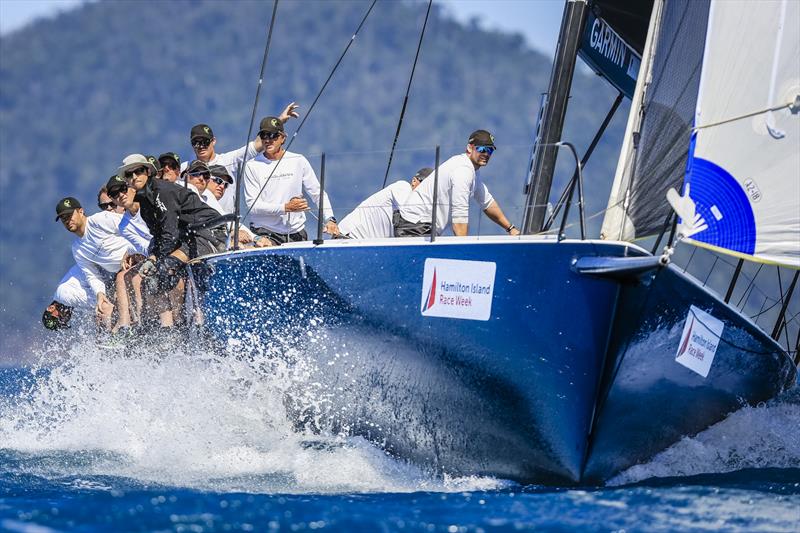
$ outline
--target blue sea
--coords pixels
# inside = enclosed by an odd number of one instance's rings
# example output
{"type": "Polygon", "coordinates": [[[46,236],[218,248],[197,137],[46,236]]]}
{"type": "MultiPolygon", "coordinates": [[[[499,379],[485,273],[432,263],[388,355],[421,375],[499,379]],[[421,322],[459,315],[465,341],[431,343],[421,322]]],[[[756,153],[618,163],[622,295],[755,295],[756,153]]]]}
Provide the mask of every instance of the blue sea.
{"type": "Polygon", "coordinates": [[[200,352],[130,357],[91,345],[79,345],[43,348],[24,366],[0,369],[0,530],[23,532],[78,531],[406,531],[461,532],[537,530],[556,531],[800,531],[800,393],[795,389],[766,404],[742,409],[695,437],[685,438],[646,463],[635,466],[600,487],[563,488],[527,486],[488,477],[440,477],[393,458],[359,438],[299,434],[286,414],[285,395],[305,395],[304,402],[327,401],[315,396],[309,373],[302,364],[282,365],[277,357],[223,358],[200,352]]]}

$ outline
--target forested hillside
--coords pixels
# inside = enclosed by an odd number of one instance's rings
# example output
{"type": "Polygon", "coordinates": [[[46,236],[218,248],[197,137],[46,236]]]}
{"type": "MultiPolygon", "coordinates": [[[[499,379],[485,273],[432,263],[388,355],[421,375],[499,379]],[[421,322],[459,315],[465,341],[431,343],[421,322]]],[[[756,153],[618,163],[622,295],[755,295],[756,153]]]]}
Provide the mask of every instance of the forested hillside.
{"type": "MultiPolygon", "coordinates": [[[[216,132],[218,153],[242,146],[252,107],[272,5],[268,2],[163,1],[100,1],[32,25],[0,39],[0,288],[0,357],[14,355],[32,334],[41,335],[40,316],[58,281],[71,264],[70,235],[53,220],[55,202],[64,195],[76,195],[92,214],[97,191],[128,153],[176,151],[188,159],[192,154],[187,135],[193,123],[208,122],[216,132]]],[[[523,198],[521,194],[540,97],[550,75],[550,58],[527,48],[520,36],[481,30],[480,24],[458,25],[433,6],[390,179],[408,178],[419,166],[432,165],[435,145],[441,144],[443,160],[463,149],[469,131],[486,127],[495,134],[499,149],[483,174],[492,191],[518,225],[523,198]]],[[[321,151],[328,154],[327,182],[333,205],[339,217],[381,185],[426,7],[426,3],[382,1],[377,4],[291,149],[306,154],[317,168],[321,151]]],[[[368,7],[368,1],[281,1],[257,117],[275,113],[294,99],[305,114],[368,7]]],[[[593,74],[577,74],[565,137],[584,150],[616,94],[593,74]]],[[[590,214],[604,208],[627,109],[622,108],[586,171],[590,214]]],[[[559,184],[570,174],[572,162],[562,156],[559,184]]],[[[287,126],[291,134],[300,123],[296,120],[287,126]]],[[[489,231],[484,219],[480,231],[489,231]]]]}

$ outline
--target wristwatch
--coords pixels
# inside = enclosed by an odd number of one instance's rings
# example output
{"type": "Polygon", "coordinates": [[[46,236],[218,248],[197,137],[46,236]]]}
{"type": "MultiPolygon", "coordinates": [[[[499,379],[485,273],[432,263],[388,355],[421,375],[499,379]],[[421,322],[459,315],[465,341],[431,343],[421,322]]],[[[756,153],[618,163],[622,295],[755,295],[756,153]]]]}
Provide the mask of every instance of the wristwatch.
{"type": "Polygon", "coordinates": [[[516,229],[516,227],[514,224],[510,224],[505,230],[508,234],[509,233],[514,229],[516,229]]]}

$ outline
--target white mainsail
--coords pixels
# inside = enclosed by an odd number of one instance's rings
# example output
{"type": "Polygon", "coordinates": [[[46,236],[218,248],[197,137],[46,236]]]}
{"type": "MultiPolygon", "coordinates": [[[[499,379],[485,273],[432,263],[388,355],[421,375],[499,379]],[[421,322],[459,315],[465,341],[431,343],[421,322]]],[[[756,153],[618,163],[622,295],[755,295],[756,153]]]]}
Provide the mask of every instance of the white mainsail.
{"type": "Polygon", "coordinates": [[[748,259],[800,268],[800,109],[800,3],[796,0],[712,0],[690,158],[687,167],[684,195],[693,200],[696,213],[695,220],[682,220],[682,225],[689,228],[690,242],[748,259]]]}

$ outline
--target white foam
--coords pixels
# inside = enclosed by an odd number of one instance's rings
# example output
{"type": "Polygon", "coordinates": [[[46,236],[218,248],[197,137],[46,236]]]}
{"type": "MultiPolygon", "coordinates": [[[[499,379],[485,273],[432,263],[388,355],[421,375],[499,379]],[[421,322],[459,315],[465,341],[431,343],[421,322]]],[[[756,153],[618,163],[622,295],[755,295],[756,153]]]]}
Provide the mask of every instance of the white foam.
{"type": "Polygon", "coordinates": [[[3,448],[29,454],[22,468],[37,475],[54,476],[65,474],[122,476],[144,481],[220,491],[305,493],[360,492],[454,491],[496,489],[505,483],[489,478],[438,478],[392,458],[362,439],[332,434],[310,434],[296,429],[287,414],[287,405],[313,406],[323,401],[312,379],[312,364],[301,354],[280,342],[240,357],[233,354],[222,357],[180,349],[162,358],[144,353],[131,358],[108,352],[85,340],[70,348],[63,358],[48,354],[48,372],[41,372],[30,390],[0,405],[0,440],[3,448]]]}
{"type": "Polygon", "coordinates": [[[694,437],[686,437],[659,454],[646,464],[633,466],[609,481],[609,485],[619,485],[656,477],[686,476],[707,473],[722,473],[749,468],[800,468],[800,392],[795,389],[766,404],[753,407],[745,407],[733,413],[729,417],[694,437]]]}

